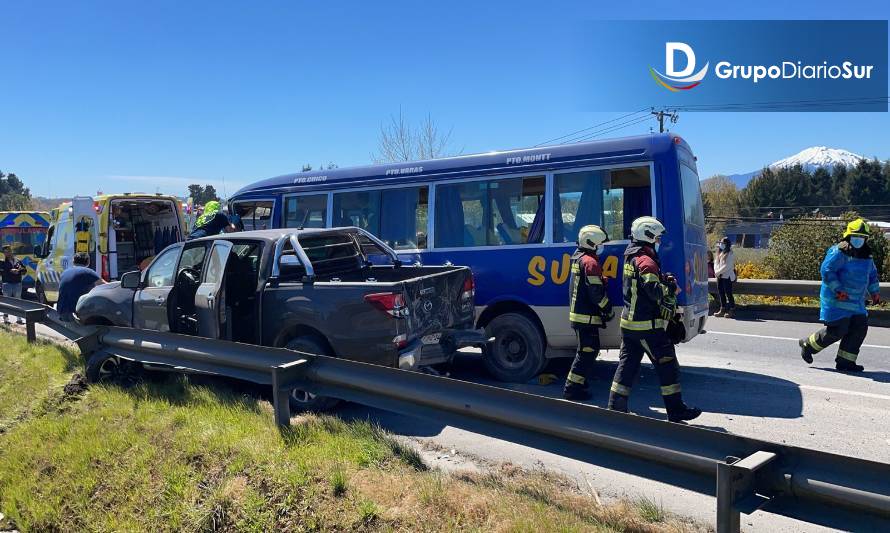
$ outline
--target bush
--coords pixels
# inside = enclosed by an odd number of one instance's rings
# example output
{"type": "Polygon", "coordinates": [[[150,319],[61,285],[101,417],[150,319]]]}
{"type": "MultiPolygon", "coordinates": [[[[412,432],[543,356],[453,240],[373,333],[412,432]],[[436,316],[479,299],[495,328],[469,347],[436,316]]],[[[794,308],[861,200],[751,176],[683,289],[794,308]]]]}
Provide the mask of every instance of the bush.
{"type": "Polygon", "coordinates": [[[772,272],[761,263],[756,263],[752,261],[748,261],[741,263],[737,263],[737,275],[739,279],[769,279],[773,278],[772,272]]]}
{"type": "MultiPolygon", "coordinates": [[[[774,231],[771,235],[768,254],[764,262],[765,266],[779,279],[821,280],[820,268],[827,249],[840,240],[847,222],[857,217],[856,213],[848,213],[840,220],[825,218],[820,220],[809,218],[804,220],[792,219],[774,231]]],[[[887,240],[878,228],[873,228],[869,241],[880,279],[885,280],[890,274],[890,269],[886,268],[887,264],[887,240]]]]}

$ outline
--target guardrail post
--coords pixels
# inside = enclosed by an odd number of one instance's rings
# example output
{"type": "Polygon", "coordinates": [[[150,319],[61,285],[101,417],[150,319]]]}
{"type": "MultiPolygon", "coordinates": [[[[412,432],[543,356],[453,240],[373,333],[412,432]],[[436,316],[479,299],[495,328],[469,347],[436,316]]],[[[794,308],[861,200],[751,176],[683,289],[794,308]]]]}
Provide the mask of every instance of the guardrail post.
{"type": "Polygon", "coordinates": [[[36,333],[36,323],[42,321],[45,316],[45,309],[33,309],[25,311],[26,333],[27,342],[31,343],[36,342],[37,338],[36,333]]]}
{"type": "Polygon", "coordinates": [[[289,426],[291,413],[289,402],[289,390],[282,388],[280,377],[280,369],[277,367],[272,367],[272,384],[273,404],[276,424],[280,426],[289,426]]]}
{"type": "Polygon", "coordinates": [[[34,319],[30,313],[26,313],[26,337],[28,343],[32,343],[36,342],[37,338],[36,333],[36,324],[34,319]]]}
{"type": "Polygon", "coordinates": [[[756,477],[757,471],[770,463],[776,458],[776,454],[769,452],[759,451],[743,459],[735,457],[727,457],[725,461],[718,464],[717,473],[717,533],[738,533],[740,529],[740,512],[751,513],[769,500],[767,496],[756,494],[756,477]]]}

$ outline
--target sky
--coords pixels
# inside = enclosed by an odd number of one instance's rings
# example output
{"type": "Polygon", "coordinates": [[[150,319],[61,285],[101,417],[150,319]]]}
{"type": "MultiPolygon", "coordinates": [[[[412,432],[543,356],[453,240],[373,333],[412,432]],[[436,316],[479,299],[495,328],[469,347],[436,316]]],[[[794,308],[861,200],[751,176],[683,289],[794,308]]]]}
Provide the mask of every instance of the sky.
{"type": "MultiPolygon", "coordinates": [[[[253,181],[331,162],[342,167],[369,163],[376,149],[381,124],[400,112],[413,123],[429,116],[452,135],[451,151],[467,153],[527,147],[620,116],[621,112],[592,112],[568,95],[576,63],[573,33],[587,21],[629,19],[889,19],[890,2],[746,2],[739,4],[691,1],[551,2],[415,2],[189,1],[118,2],[86,1],[0,2],[0,74],[0,170],[19,175],[36,195],[57,197],[103,192],[144,191],[184,195],[188,183],[209,183],[228,194],[253,181]]],[[[686,138],[698,157],[700,176],[747,172],[813,145],[826,145],[884,159],[890,158],[890,113],[682,113],[673,130],[686,138]]],[[[649,121],[608,134],[614,136],[648,133],[657,123],[649,121]]]]}

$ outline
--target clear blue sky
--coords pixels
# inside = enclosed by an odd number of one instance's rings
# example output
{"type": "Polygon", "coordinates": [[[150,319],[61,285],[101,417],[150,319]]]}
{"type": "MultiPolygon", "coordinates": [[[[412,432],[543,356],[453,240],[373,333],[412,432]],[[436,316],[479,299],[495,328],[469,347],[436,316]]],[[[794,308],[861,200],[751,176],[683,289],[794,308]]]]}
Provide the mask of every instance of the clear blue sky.
{"type": "MultiPolygon", "coordinates": [[[[299,170],[304,163],[366,164],[375,148],[380,124],[400,109],[415,121],[428,113],[446,128],[453,128],[454,147],[467,153],[529,146],[621,114],[581,112],[573,100],[566,99],[572,24],[595,19],[686,19],[889,18],[888,2],[749,2],[733,3],[670,1],[576,2],[259,2],[198,1],[84,2],[3,2],[0,7],[3,46],[0,51],[0,170],[17,172],[38,196],[60,196],[136,190],[183,193],[188,182],[225,184],[228,192],[257,179],[299,170]]],[[[675,130],[687,138],[698,154],[701,176],[748,171],[812,145],[827,145],[885,159],[890,157],[890,113],[683,113],[675,130]]],[[[643,123],[614,135],[648,132],[643,123]]]]}

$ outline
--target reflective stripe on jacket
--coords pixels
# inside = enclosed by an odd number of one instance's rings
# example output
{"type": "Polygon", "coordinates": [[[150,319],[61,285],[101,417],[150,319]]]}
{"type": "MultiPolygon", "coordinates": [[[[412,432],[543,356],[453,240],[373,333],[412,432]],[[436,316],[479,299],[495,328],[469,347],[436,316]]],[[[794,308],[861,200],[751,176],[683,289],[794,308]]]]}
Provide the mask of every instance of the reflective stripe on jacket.
{"type": "Polygon", "coordinates": [[[879,293],[879,285],[877,271],[873,260],[867,251],[860,257],[854,257],[857,252],[845,241],[829,248],[821,266],[822,285],[820,292],[820,321],[830,322],[858,314],[867,314],[866,299],[871,295],[879,293]],[[837,294],[840,290],[848,295],[845,300],[839,300],[837,294]]]}
{"type": "Polygon", "coordinates": [[[624,306],[621,319],[621,329],[642,332],[666,328],[676,309],[676,298],[668,284],[663,281],[657,256],[652,247],[642,243],[632,242],[625,251],[625,262],[623,270],[623,286],[624,306]]]}
{"type": "Polygon", "coordinates": [[[606,282],[597,258],[594,254],[588,253],[579,249],[573,255],[571,260],[569,320],[574,325],[588,325],[603,326],[611,312],[611,305],[606,292],[606,282]]]}

